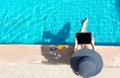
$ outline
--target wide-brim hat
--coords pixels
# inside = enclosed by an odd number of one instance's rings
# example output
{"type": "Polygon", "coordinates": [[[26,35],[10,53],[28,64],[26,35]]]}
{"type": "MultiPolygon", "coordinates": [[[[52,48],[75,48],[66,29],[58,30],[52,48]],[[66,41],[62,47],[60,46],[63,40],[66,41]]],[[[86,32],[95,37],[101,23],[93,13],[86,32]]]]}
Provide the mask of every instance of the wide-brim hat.
{"type": "Polygon", "coordinates": [[[81,49],[79,50],[73,54],[70,60],[71,66],[71,67],[76,74],[77,72],[77,74],[85,77],[89,77],[97,75],[99,72],[100,74],[101,69],[102,71],[103,65],[103,61],[101,56],[100,55],[100,54],[93,50],[87,49],[81,49]]]}

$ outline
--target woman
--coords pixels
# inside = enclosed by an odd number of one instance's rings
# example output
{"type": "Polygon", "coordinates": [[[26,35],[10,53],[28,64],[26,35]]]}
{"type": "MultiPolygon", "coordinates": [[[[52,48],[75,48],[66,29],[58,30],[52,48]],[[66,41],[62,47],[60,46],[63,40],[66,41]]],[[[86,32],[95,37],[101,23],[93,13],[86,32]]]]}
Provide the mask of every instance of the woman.
{"type": "MultiPolygon", "coordinates": [[[[95,50],[94,45],[94,40],[95,39],[91,38],[91,44],[83,44],[79,45],[81,44],[78,45],[78,42],[76,37],[74,41],[75,43],[74,52],[75,52],[80,49],[85,48],[86,48],[90,49],[95,50]]],[[[81,32],[87,32],[86,29],[86,23],[88,22],[88,18],[85,18],[82,22],[82,27],[80,31],[81,32]]]]}

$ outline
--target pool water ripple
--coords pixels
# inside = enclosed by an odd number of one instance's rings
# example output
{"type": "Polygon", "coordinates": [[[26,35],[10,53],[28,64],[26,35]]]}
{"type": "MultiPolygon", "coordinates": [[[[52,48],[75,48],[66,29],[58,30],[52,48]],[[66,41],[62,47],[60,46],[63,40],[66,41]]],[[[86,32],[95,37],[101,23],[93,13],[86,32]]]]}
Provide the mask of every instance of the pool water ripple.
{"type": "Polygon", "coordinates": [[[73,45],[74,43],[74,38],[77,31],[78,33],[81,27],[81,21],[87,16],[89,20],[87,24],[87,31],[92,32],[92,34],[95,39],[95,44],[98,45],[120,45],[120,35],[119,37],[120,31],[120,13],[119,15],[120,9],[119,0],[94,0],[90,1],[86,0],[28,0],[1,0],[0,3],[1,3],[0,8],[0,43],[3,44],[58,44],[73,45]]]}

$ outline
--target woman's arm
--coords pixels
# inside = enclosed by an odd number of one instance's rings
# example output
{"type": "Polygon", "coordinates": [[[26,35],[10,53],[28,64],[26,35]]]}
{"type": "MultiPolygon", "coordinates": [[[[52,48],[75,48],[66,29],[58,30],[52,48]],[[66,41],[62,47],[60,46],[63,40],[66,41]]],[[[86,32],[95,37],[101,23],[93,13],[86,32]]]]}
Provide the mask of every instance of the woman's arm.
{"type": "Polygon", "coordinates": [[[78,47],[77,42],[77,38],[75,38],[74,41],[74,53],[77,49],[77,45],[78,47]]]}
{"type": "Polygon", "coordinates": [[[95,50],[94,40],[93,37],[91,41],[92,49],[93,50],[95,50]]]}
{"type": "Polygon", "coordinates": [[[83,47],[81,46],[83,45],[78,45],[77,37],[76,39],[75,37],[74,44],[74,52],[75,52],[83,47]]]}
{"type": "Polygon", "coordinates": [[[95,47],[93,43],[91,43],[92,47],[92,50],[95,50],[95,47]]]}

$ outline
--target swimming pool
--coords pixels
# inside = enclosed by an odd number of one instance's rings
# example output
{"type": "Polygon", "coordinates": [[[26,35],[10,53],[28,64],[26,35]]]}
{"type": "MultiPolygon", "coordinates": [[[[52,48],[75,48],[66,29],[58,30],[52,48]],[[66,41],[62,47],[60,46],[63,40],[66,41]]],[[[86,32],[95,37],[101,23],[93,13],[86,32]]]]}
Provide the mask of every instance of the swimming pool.
{"type": "Polygon", "coordinates": [[[119,0],[88,0],[40,0],[0,0],[1,5],[0,6],[0,43],[3,44],[58,44],[73,45],[74,41],[75,33],[79,31],[81,27],[81,21],[87,16],[89,20],[87,26],[87,31],[92,32],[92,34],[95,39],[95,44],[98,45],[120,45],[120,4],[119,6],[120,2],[119,0]]]}

